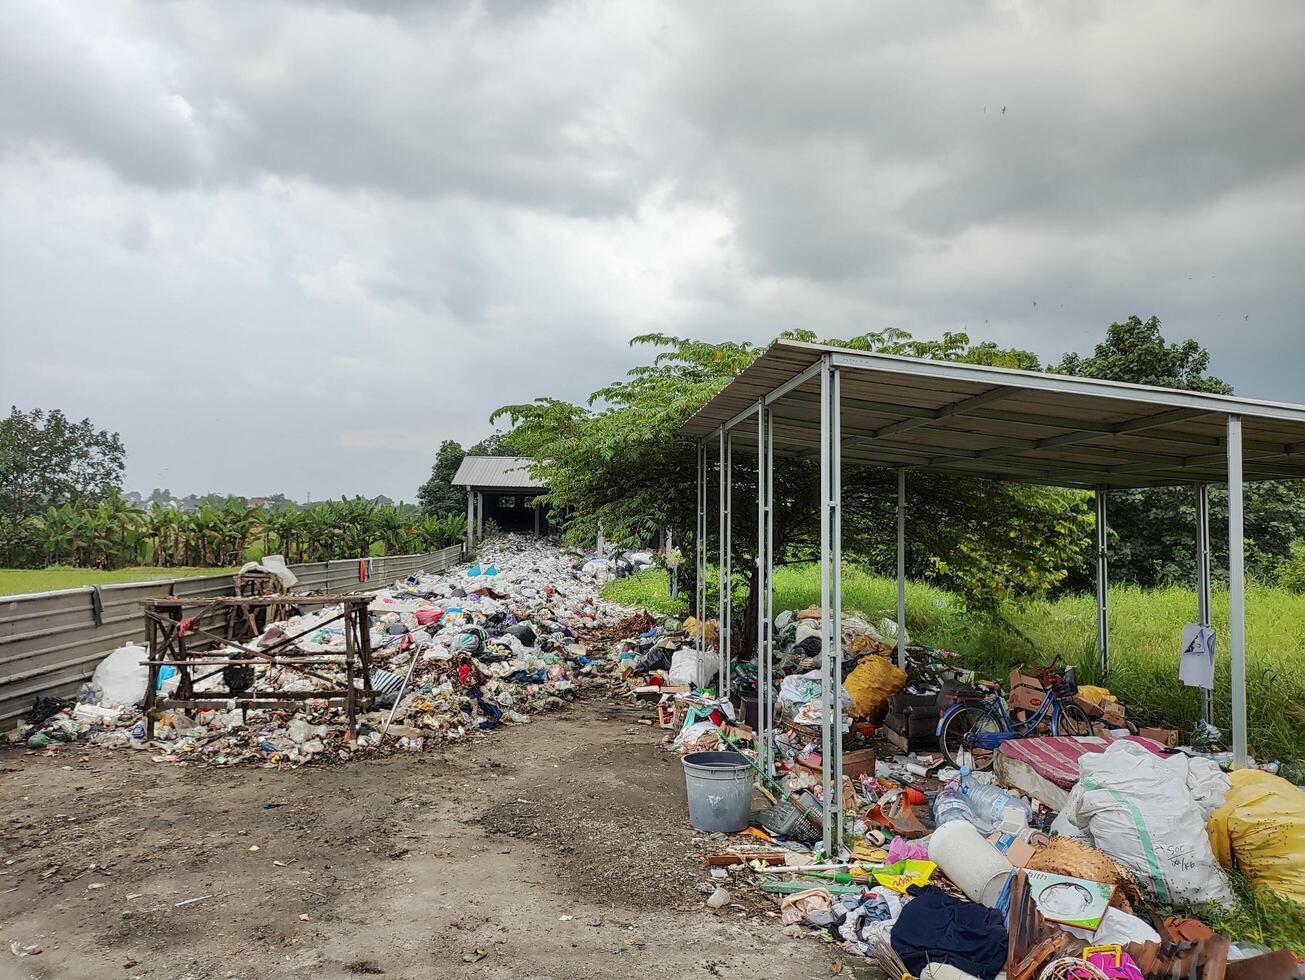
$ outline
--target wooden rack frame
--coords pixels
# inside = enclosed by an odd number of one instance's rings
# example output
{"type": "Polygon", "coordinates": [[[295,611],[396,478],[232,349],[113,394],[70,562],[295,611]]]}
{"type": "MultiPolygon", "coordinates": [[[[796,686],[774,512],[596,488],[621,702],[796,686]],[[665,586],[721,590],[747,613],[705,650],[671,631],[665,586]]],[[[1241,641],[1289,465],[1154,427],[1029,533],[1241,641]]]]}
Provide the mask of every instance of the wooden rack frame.
{"type": "Polygon", "coordinates": [[[207,598],[177,596],[152,600],[144,603],[148,648],[148,679],[146,697],[146,738],[152,738],[158,714],[172,707],[186,711],[203,708],[297,707],[306,701],[321,699],[345,706],[350,731],[355,731],[359,705],[368,711],[376,700],[371,684],[371,654],[369,606],[374,597],[367,594],[296,596],[265,594],[207,598]],[[254,623],[256,611],[287,608],[291,605],[302,607],[342,606],[338,613],[306,630],[279,639],[265,647],[256,647],[210,630],[183,614],[186,608],[204,607],[204,615],[219,615],[229,635],[232,622],[254,623]],[[309,691],[258,692],[256,678],[248,691],[213,692],[211,696],[195,697],[194,685],[221,674],[230,666],[283,666],[335,686],[336,682],[313,667],[343,664],[345,685],[309,691]],[[344,620],[345,651],[341,654],[303,654],[295,644],[299,640],[329,624],[344,620]],[[176,667],[180,677],[175,697],[164,698],[158,692],[160,670],[165,666],[176,667]],[[243,656],[225,656],[212,653],[211,646],[234,648],[243,656]]]}

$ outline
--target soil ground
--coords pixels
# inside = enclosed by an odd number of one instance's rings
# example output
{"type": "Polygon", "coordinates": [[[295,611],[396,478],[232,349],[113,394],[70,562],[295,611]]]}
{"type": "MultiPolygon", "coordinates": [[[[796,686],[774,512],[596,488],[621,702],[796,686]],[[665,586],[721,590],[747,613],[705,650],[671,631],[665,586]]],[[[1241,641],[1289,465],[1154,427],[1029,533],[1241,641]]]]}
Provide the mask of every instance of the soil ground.
{"type": "Polygon", "coordinates": [[[725,841],[695,836],[686,819],[683,776],[677,757],[659,747],[661,731],[637,723],[638,710],[590,696],[568,712],[421,754],[288,771],[154,764],[147,754],[66,745],[52,759],[11,748],[0,756],[0,978],[323,978],[567,978],[828,977],[840,951],[806,938],[787,938],[772,907],[752,891],[733,885],[736,904],[716,912],[704,908],[702,887],[710,880],[702,857],[725,841]],[[8,948],[12,941],[44,947],[40,955],[15,958],[8,948]]]}

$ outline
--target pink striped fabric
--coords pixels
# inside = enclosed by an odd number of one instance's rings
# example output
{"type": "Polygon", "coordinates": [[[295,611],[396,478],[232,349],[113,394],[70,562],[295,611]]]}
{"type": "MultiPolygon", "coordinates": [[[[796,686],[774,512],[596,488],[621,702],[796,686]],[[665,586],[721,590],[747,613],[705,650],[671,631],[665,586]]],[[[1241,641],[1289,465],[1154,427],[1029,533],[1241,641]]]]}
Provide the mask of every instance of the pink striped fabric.
{"type": "MultiPolygon", "coordinates": [[[[1041,776],[1062,789],[1070,789],[1079,779],[1079,759],[1083,754],[1103,752],[1109,741],[1096,736],[1081,737],[1050,736],[1002,741],[997,751],[1011,760],[1026,764],[1041,776]]],[[[1128,740],[1139,743],[1157,755],[1165,755],[1163,746],[1152,740],[1129,735],[1128,740]]]]}

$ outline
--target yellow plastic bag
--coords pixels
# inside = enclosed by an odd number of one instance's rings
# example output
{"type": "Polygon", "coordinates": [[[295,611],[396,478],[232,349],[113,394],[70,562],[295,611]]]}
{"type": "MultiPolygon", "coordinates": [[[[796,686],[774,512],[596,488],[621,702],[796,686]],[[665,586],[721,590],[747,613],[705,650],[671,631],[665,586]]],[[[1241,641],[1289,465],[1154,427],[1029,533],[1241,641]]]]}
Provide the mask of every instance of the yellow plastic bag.
{"type": "Polygon", "coordinates": [[[852,715],[857,718],[873,716],[884,708],[888,698],[902,690],[907,680],[907,674],[886,658],[878,656],[869,656],[862,659],[845,680],[843,686],[852,701],[852,715]]]}
{"type": "MultiPolygon", "coordinates": [[[[705,621],[703,628],[705,642],[709,644],[715,644],[718,630],[718,623],[714,619],[705,621]]],[[[686,635],[691,638],[696,637],[698,622],[692,615],[682,622],[682,628],[686,635]]]]}
{"type": "Polygon", "coordinates": [[[1094,705],[1101,706],[1107,701],[1118,703],[1118,698],[1110,692],[1107,688],[1088,685],[1079,685],[1077,689],[1078,696],[1094,705]]]}
{"type": "Polygon", "coordinates": [[[871,873],[879,884],[903,894],[912,885],[926,885],[937,867],[933,861],[914,859],[907,859],[871,873]]]}
{"type": "Polygon", "coordinates": [[[1253,883],[1299,903],[1305,903],[1305,794],[1281,777],[1257,769],[1242,769],[1230,773],[1231,785],[1221,806],[1212,813],[1207,823],[1207,832],[1215,856],[1223,867],[1236,867],[1253,883]]]}

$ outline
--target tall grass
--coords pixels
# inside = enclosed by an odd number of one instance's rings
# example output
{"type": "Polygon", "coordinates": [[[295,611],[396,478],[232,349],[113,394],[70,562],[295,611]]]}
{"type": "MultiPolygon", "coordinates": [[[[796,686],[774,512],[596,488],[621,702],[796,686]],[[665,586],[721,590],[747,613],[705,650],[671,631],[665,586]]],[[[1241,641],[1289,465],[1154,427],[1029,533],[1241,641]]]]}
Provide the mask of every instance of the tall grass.
{"type": "MultiPolygon", "coordinates": [[[[1077,666],[1082,683],[1100,682],[1096,655],[1095,596],[1071,596],[1052,601],[1031,600],[1006,603],[997,618],[970,614],[955,595],[927,584],[907,582],[907,628],[913,639],[960,654],[960,663],[1004,683],[1012,665],[1024,660],[1047,662],[1056,655],[1077,666]]],[[[1126,584],[1110,589],[1110,672],[1105,684],[1128,706],[1129,717],[1140,724],[1167,726],[1190,732],[1200,717],[1200,691],[1180,684],[1177,675],[1182,626],[1196,617],[1195,591],[1179,587],[1146,590],[1126,584]]],[[[1305,757],[1305,596],[1251,582],[1247,590],[1247,660],[1248,722],[1251,751],[1258,759],[1305,757]]],[[[843,607],[876,618],[896,616],[896,582],[847,565],[843,575],[843,607]]],[[[610,600],[683,615],[685,603],[668,599],[666,573],[657,571],[611,582],[604,593],[610,600]]],[[[1215,724],[1231,732],[1230,673],[1227,651],[1228,595],[1217,589],[1212,598],[1213,625],[1219,637],[1216,667],[1215,724]]],[[[813,566],[791,566],[775,570],[775,609],[803,608],[819,601],[818,569],[813,566]]]]}

